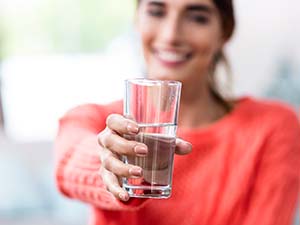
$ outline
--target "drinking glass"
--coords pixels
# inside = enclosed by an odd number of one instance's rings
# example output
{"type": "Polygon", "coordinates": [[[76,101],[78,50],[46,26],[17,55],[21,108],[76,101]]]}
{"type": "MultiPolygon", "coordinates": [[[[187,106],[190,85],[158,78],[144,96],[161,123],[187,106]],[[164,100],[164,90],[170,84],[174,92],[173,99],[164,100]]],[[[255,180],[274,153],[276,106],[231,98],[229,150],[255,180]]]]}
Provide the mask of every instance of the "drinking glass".
{"type": "Polygon", "coordinates": [[[141,167],[143,171],[142,177],[123,178],[122,181],[124,189],[128,192],[130,197],[149,198],[167,198],[171,195],[174,154],[176,145],[176,134],[181,88],[181,83],[177,81],[138,79],[125,80],[124,116],[135,121],[136,121],[139,127],[139,133],[136,135],[124,135],[125,139],[141,142],[146,144],[148,148],[148,153],[145,157],[135,156],[122,156],[123,162],[141,167]]]}

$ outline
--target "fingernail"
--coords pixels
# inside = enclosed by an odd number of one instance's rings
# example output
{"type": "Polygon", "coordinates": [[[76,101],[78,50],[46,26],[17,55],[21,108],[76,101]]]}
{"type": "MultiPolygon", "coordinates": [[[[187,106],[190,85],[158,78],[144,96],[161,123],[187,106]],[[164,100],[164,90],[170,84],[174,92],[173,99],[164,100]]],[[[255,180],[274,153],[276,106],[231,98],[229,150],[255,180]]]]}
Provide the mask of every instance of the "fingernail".
{"type": "Polygon", "coordinates": [[[185,141],[184,144],[191,149],[192,148],[192,144],[188,142],[185,141]]]}
{"type": "Polygon", "coordinates": [[[132,122],[128,122],[127,127],[128,132],[131,133],[137,133],[139,129],[137,125],[133,124],[132,122]]]}
{"type": "Polygon", "coordinates": [[[188,142],[184,142],[185,148],[187,149],[187,153],[191,152],[192,150],[192,144],[188,142]]]}
{"type": "Polygon", "coordinates": [[[143,145],[139,144],[137,144],[134,148],[134,152],[138,154],[138,155],[142,155],[143,156],[147,154],[148,152],[147,147],[143,145]]]}
{"type": "Polygon", "coordinates": [[[141,176],[142,174],[142,169],[139,167],[135,166],[129,169],[129,173],[134,176],[141,176]]]}
{"type": "Polygon", "coordinates": [[[192,144],[190,142],[183,140],[179,138],[178,139],[180,145],[185,145],[185,147],[192,147],[192,144]]]}
{"type": "Polygon", "coordinates": [[[119,195],[120,199],[124,201],[128,201],[129,197],[126,193],[120,192],[119,195]]]}

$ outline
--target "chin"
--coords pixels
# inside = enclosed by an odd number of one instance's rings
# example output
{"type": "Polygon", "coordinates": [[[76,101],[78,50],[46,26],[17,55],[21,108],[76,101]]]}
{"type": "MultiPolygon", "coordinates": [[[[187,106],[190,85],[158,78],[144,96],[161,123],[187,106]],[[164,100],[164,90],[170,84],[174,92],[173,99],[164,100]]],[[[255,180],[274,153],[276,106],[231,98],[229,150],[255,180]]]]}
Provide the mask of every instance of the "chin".
{"type": "Polygon", "coordinates": [[[152,75],[151,74],[150,72],[149,75],[148,74],[147,78],[155,80],[179,80],[174,77],[175,76],[160,75],[156,74],[152,75]]]}
{"type": "Polygon", "coordinates": [[[149,73],[149,74],[148,78],[152,79],[163,80],[173,80],[182,82],[186,82],[187,80],[192,79],[190,76],[185,76],[188,74],[186,73],[175,73],[161,74],[153,73],[149,73]],[[150,75],[153,74],[152,76],[150,75]]]}
{"type": "Polygon", "coordinates": [[[150,70],[149,69],[147,78],[151,79],[164,80],[180,80],[182,78],[182,74],[177,73],[179,72],[173,71],[165,71],[165,69],[161,68],[163,69],[157,70],[150,70]]]}

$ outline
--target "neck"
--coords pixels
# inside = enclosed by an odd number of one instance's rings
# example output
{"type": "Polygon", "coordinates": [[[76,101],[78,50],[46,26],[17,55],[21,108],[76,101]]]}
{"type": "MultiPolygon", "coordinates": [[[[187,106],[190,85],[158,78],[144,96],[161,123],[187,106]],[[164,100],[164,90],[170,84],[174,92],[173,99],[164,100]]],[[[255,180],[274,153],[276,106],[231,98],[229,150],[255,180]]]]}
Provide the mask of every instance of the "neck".
{"type": "Polygon", "coordinates": [[[179,126],[188,128],[199,127],[204,127],[223,117],[226,113],[226,109],[216,101],[216,100],[211,94],[207,85],[198,86],[194,85],[186,85],[185,87],[183,83],[182,91],[180,107],[179,116],[179,126]]]}

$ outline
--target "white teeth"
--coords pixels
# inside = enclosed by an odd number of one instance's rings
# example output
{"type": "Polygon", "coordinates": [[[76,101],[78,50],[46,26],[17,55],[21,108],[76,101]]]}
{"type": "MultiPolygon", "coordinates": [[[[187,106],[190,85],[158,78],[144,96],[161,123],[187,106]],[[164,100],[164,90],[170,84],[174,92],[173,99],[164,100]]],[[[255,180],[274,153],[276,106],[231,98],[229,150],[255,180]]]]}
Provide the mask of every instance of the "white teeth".
{"type": "Polygon", "coordinates": [[[163,60],[173,62],[178,62],[182,61],[186,59],[186,54],[180,54],[172,52],[158,52],[158,56],[163,60]]]}

